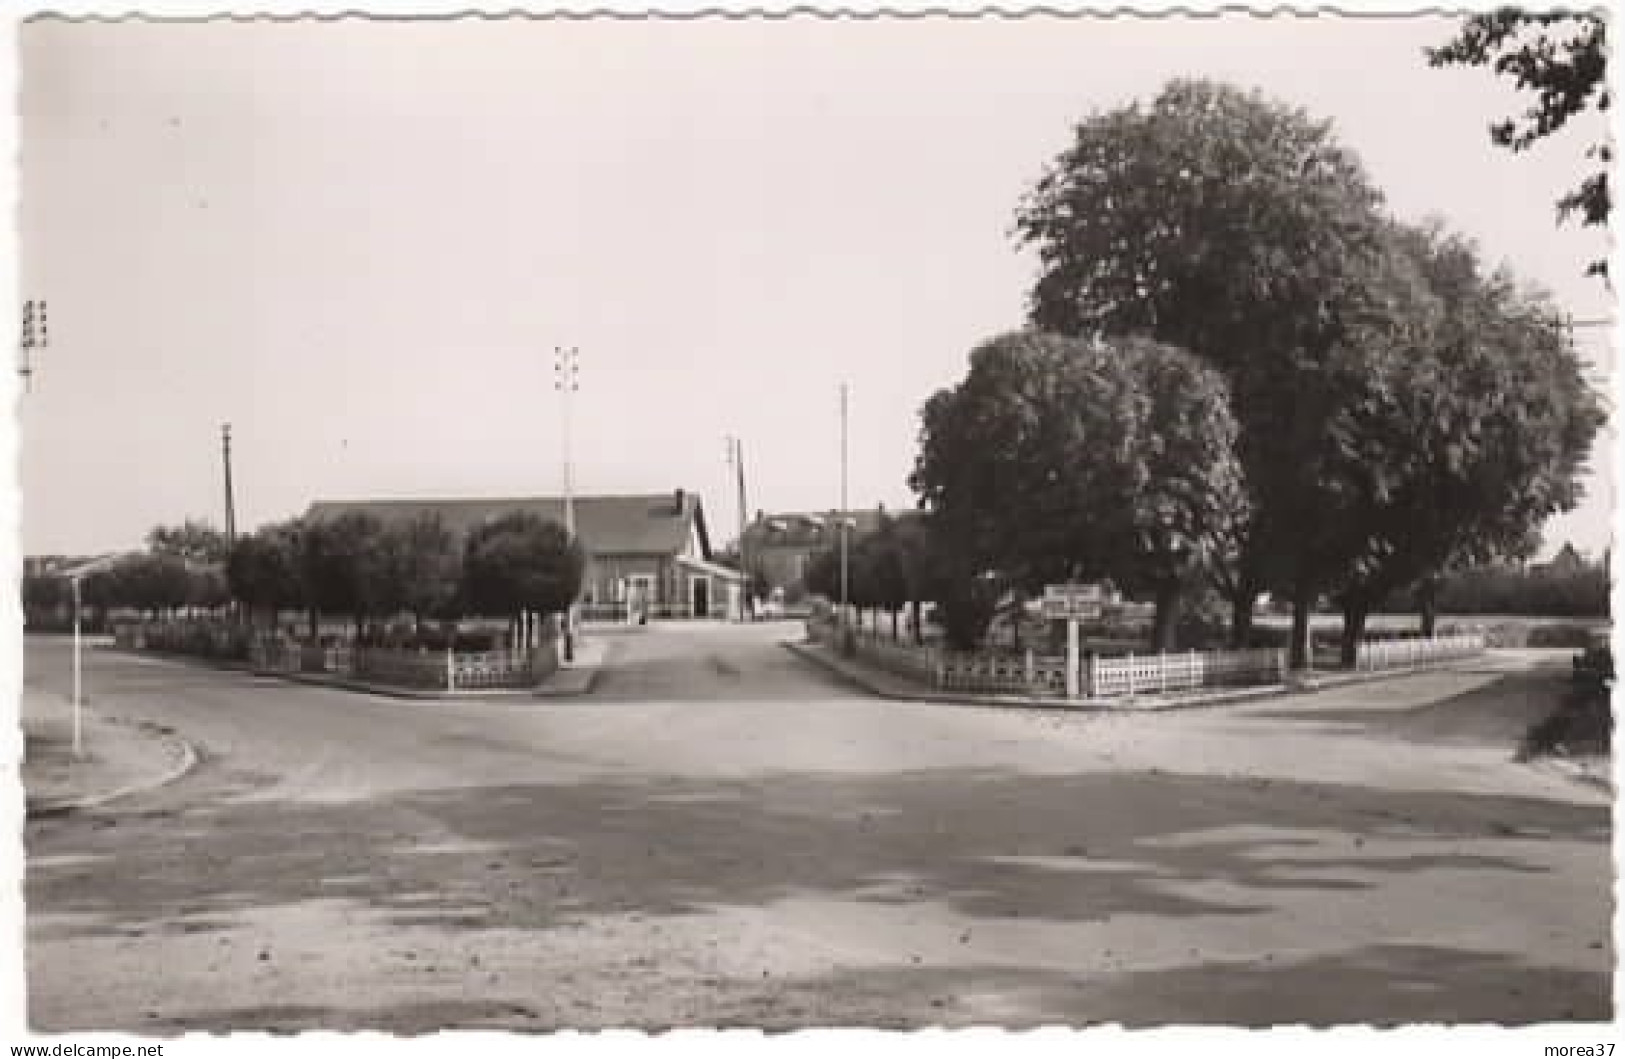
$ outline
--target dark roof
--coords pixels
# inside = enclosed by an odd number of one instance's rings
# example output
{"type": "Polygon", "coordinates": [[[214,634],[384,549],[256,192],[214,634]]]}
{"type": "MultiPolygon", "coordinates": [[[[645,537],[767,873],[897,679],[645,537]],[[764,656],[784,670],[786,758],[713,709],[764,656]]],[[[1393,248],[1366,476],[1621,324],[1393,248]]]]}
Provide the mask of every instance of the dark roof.
{"type": "Polygon", "coordinates": [[[889,512],[879,508],[866,509],[850,509],[844,513],[837,510],[763,513],[746,530],[751,543],[761,546],[822,547],[838,541],[838,524],[843,515],[852,521],[851,540],[856,540],[878,528],[883,513],[897,520],[914,514],[906,510],[889,512]]]}
{"type": "MultiPolygon", "coordinates": [[[[579,496],[574,499],[576,533],[590,555],[669,555],[683,551],[693,522],[697,524],[702,557],[709,558],[709,545],[698,494],[684,491],[680,510],[676,491],[653,495],[617,496],[579,496]]],[[[350,512],[366,512],[386,522],[404,521],[428,513],[438,514],[447,529],[460,538],[478,525],[518,509],[564,525],[564,500],[559,497],[497,498],[378,500],[313,503],[306,515],[308,521],[322,521],[350,512]]]]}

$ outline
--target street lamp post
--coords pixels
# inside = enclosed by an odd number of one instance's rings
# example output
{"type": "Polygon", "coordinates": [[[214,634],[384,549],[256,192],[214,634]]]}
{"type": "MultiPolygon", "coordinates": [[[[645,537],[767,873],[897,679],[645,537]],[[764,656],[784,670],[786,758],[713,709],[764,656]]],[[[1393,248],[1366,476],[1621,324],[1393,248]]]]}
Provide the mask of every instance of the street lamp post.
{"type": "Polygon", "coordinates": [[[849,621],[847,617],[849,594],[849,572],[848,543],[849,529],[847,517],[848,503],[848,385],[842,382],[840,390],[841,434],[841,490],[839,515],[841,622],[843,633],[849,621]]]}
{"type": "Polygon", "coordinates": [[[755,599],[753,593],[754,580],[750,565],[746,539],[747,533],[747,507],[744,472],[742,442],[739,438],[730,435],[726,438],[728,447],[727,462],[735,472],[738,498],[738,539],[740,571],[742,577],[741,588],[741,620],[755,619],[755,599]]]}
{"type": "Polygon", "coordinates": [[[27,393],[31,388],[32,366],[32,355],[35,350],[43,350],[48,344],[47,302],[43,300],[36,301],[30,300],[23,304],[18,370],[27,393]]]}
{"type": "MultiPolygon", "coordinates": [[[[573,395],[579,390],[579,352],[577,348],[555,347],[555,389],[561,394],[561,415],[565,528],[572,543],[575,537],[575,523],[573,473],[571,454],[571,429],[570,415],[573,395]]],[[[576,605],[573,599],[564,615],[564,656],[566,661],[573,661],[576,619],[576,605]]]]}
{"type": "Polygon", "coordinates": [[[72,755],[77,759],[82,757],[82,646],[81,593],[80,576],[72,576],[70,580],[72,596],[73,618],[72,712],[72,755]]]}
{"type": "Polygon", "coordinates": [[[235,542],[236,531],[231,454],[231,423],[224,423],[221,428],[224,499],[225,531],[227,544],[235,542]]]}
{"type": "Polygon", "coordinates": [[[81,582],[85,577],[103,571],[117,561],[118,555],[107,555],[61,572],[68,581],[71,589],[73,620],[72,676],[72,744],[74,758],[81,758],[83,749],[82,726],[83,687],[82,672],[82,597],[81,582]]]}

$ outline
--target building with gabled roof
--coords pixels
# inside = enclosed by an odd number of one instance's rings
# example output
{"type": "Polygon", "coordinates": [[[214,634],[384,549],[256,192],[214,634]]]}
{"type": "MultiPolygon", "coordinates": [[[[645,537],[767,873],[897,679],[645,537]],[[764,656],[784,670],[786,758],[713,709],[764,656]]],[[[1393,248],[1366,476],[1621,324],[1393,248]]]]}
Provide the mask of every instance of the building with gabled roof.
{"type": "Polygon", "coordinates": [[[806,571],[817,554],[839,546],[841,525],[848,527],[850,545],[877,530],[885,517],[913,517],[913,512],[889,512],[882,506],[869,509],[860,509],[766,513],[759,510],[744,534],[744,550],[752,572],[760,571],[771,590],[782,590],[793,596],[804,590],[806,571]]]}

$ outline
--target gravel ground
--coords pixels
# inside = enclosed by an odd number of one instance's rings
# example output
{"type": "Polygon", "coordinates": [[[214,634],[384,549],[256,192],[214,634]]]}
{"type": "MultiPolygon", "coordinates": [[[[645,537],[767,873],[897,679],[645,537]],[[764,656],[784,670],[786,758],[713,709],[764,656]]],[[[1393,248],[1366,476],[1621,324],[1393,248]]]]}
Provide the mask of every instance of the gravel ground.
{"type": "MultiPolygon", "coordinates": [[[[858,695],[776,645],[793,627],[691,626],[621,634],[593,696],[531,704],[403,703],[102,652],[88,671],[100,698],[131,718],[176,726],[203,749],[204,765],[176,785],[101,813],[28,824],[28,985],[34,1027],[166,1034],[191,1029],[380,1029],[409,1034],[459,1026],[541,1030],[576,1027],[1050,1024],[1529,1022],[1612,1017],[1611,797],[1594,787],[1514,762],[1503,732],[1539,701],[1550,674],[1514,666],[1416,676],[1231,707],[1165,714],[1085,715],[882,701],[858,695]]],[[[48,687],[65,672],[59,649],[29,643],[30,679],[48,687]]]]}

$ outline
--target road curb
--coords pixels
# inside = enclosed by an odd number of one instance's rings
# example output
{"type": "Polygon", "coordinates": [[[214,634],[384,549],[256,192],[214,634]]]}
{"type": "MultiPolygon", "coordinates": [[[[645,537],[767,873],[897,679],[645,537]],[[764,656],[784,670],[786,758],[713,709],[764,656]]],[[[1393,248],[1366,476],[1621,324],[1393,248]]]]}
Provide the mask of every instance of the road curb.
{"type": "Polygon", "coordinates": [[[177,750],[179,759],[176,765],[155,777],[100,794],[75,798],[43,800],[25,803],[25,820],[52,818],[101,807],[114,801],[160,789],[179,780],[191,772],[201,760],[200,754],[192,742],[172,732],[161,735],[161,739],[177,750]]]}

